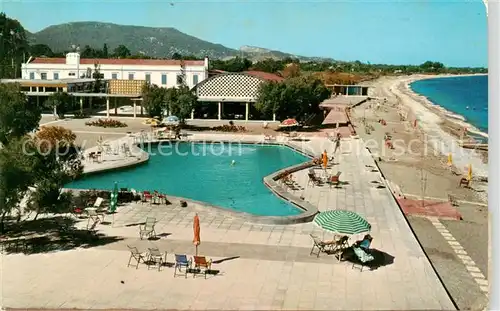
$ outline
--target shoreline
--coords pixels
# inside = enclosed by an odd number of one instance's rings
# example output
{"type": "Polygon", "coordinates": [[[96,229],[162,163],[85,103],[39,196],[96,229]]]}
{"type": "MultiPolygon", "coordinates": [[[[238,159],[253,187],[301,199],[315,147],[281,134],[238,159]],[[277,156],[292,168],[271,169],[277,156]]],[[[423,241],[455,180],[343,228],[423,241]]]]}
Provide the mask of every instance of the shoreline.
{"type": "MultiPolygon", "coordinates": [[[[460,138],[456,133],[451,133],[450,131],[443,129],[443,124],[448,124],[456,126],[458,128],[464,128],[471,129],[476,132],[481,132],[471,124],[449,117],[447,110],[431,101],[426,97],[415,92],[409,85],[413,82],[429,78],[426,74],[425,75],[409,76],[395,80],[396,87],[393,93],[397,96],[406,96],[407,100],[402,100],[402,104],[411,109],[420,123],[419,127],[428,135],[434,138],[437,138],[450,147],[448,153],[453,153],[454,163],[459,168],[466,167],[470,162],[475,170],[475,175],[479,175],[484,177],[488,177],[488,172],[487,163],[484,163],[484,156],[472,149],[465,149],[460,146],[460,138]],[[439,127],[439,130],[435,127],[439,127]]],[[[431,79],[440,77],[430,76],[431,79]]]]}
{"type": "Polygon", "coordinates": [[[425,178],[429,179],[426,183],[429,196],[440,197],[450,194],[461,196],[471,201],[478,199],[482,202],[487,202],[487,183],[483,182],[488,176],[488,168],[485,160],[487,153],[482,154],[476,150],[462,148],[460,137],[464,122],[458,122],[452,119],[424,97],[414,92],[408,87],[411,82],[422,79],[433,78],[439,78],[440,76],[415,75],[393,77],[387,76],[371,81],[374,99],[368,103],[352,110],[353,120],[362,139],[378,141],[378,152],[383,153],[381,170],[388,174],[388,178],[400,186],[404,193],[417,194],[422,192],[422,184],[420,179],[425,178]],[[396,140],[403,141],[407,151],[401,154],[384,146],[384,136],[388,133],[396,140]],[[457,188],[460,178],[466,175],[468,164],[472,165],[474,178],[473,189],[457,188]],[[452,167],[447,165],[448,154],[452,155],[452,167]],[[364,118],[372,130],[366,131],[364,118]],[[380,119],[386,120],[387,125],[378,124],[380,119]],[[431,151],[422,156],[425,149],[431,151]],[[374,109],[376,103],[380,108],[374,109]],[[414,120],[418,121],[414,128],[414,120]],[[418,178],[408,178],[413,175],[418,178]],[[360,130],[365,127],[365,131],[360,130]]]}
{"type": "MultiPolygon", "coordinates": [[[[408,91],[414,96],[417,101],[422,101],[422,104],[427,106],[431,110],[436,110],[436,113],[441,115],[441,116],[445,121],[453,123],[462,128],[467,128],[467,132],[473,134],[488,138],[488,133],[482,131],[478,128],[472,124],[467,121],[466,117],[460,114],[451,111],[441,106],[437,103],[435,103],[426,96],[416,92],[411,88],[411,84],[417,81],[424,80],[433,79],[461,77],[482,76],[487,76],[487,74],[467,74],[465,75],[417,75],[415,78],[406,80],[405,86],[408,91]]],[[[409,77],[414,77],[412,76],[406,76],[409,77]]]]}

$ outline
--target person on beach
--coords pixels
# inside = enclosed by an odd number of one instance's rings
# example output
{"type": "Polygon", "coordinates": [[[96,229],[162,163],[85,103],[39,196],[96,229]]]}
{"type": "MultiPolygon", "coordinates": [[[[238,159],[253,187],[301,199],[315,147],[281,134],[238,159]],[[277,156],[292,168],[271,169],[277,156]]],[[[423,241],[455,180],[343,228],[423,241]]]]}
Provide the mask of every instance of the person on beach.
{"type": "Polygon", "coordinates": [[[338,132],[335,140],[335,148],[333,153],[336,153],[337,151],[340,147],[341,134],[339,133],[338,132]]]}

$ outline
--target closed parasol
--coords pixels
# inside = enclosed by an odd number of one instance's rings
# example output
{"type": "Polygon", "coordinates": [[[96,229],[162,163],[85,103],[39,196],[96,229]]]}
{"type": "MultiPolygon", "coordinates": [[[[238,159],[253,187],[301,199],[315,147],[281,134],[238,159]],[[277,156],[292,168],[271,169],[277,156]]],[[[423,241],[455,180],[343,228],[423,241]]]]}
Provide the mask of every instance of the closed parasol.
{"type": "Polygon", "coordinates": [[[322,155],[322,160],[323,166],[326,170],[327,167],[328,161],[328,156],[326,150],[325,150],[322,155]]]}
{"type": "Polygon", "coordinates": [[[200,234],[200,223],[198,214],[197,213],[194,217],[193,228],[194,235],[193,242],[194,246],[195,244],[196,252],[196,257],[198,254],[198,247],[201,243],[200,234]]]}

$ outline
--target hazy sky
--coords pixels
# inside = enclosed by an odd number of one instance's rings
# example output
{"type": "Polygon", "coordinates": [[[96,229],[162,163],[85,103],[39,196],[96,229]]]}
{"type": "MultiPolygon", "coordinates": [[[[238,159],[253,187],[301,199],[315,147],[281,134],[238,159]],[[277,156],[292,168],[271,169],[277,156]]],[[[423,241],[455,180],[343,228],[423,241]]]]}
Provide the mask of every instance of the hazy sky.
{"type": "Polygon", "coordinates": [[[10,17],[18,19],[27,30],[34,32],[54,24],[76,21],[97,21],[121,24],[162,27],[172,27],[199,38],[236,49],[243,45],[252,45],[307,56],[319,56],[330,57],[340,60],[359,60],[363,62],[401,64],[419,64],[427,60],[439,61],[448,66],[487,66],[487,22],[484,4],[479,0],[428,0],[370,1],[366,0],[322,1],[201,1],[169,1],[63,0],[0,0],[0,9],[10,17]]]}

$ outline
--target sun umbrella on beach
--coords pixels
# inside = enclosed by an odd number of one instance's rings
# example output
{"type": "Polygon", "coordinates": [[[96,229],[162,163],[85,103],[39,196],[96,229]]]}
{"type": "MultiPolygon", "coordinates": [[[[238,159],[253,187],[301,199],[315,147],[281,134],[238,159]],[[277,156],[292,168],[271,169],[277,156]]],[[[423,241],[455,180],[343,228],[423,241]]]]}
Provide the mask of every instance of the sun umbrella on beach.
{"type": "Polygon", "coordinates": [[[313,221],[315,224],[324,230],[329,231],[333,233],[347,235],[353,235],[368,232],[371,230],[371,226],[366,220],[356,213],[351,211],[343,210],[333,210],[322,212],[316,215],[313,221]]]}
{"type": "Polygon", "coordinates": [[[470,181],[472,180],[472,166],[470,163],[468,167],[467,179],[470,181]]]}
{"type": "Polygon", "coordinates": [[[195,254],[196,252],[196,256],[198,256],[198,247],[201,243],[200,234],[200,222],[198,214],[197,213],[194,217],[193,228],[194,236],[193,240],[193,244],[194,244],[196,249],[195,254]]]}
{"type": "Polygon", "coordinates": [[[453,164],[452,157],[452,156],[451,152],[450,154],[449,152],[447,164],[450,168],[453,164]]]}

